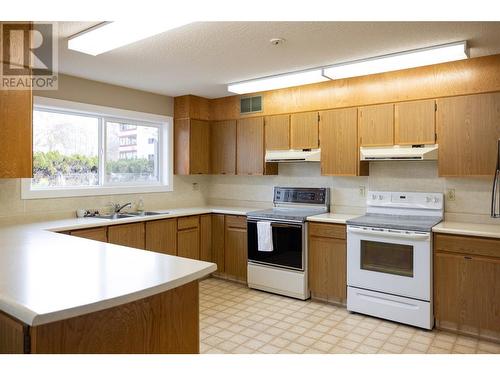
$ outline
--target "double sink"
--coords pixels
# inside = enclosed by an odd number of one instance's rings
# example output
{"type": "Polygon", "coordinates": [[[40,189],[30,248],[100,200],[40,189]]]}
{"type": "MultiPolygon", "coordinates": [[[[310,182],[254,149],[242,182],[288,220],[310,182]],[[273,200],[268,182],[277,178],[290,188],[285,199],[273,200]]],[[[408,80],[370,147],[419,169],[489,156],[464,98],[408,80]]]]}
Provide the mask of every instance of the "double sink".
{"type": "Polygon", "coordinates": [[[143,217],[168,214],[170,212],[158,212],[148,211],[144,211],[142,212],[137,212],[121,213],[117,213],[106,215],[101,215],[95,216],[96,218],[109,219],[111,220],[124,218],[139,217],[143,217]]]}

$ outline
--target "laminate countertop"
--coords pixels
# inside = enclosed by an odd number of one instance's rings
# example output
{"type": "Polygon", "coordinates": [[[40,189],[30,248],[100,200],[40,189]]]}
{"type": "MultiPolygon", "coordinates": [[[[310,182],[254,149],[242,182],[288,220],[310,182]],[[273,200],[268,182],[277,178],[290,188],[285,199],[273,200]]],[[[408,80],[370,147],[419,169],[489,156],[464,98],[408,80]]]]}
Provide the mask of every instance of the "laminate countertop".
{"type": "Polygon", "coordinates": [[[444,221],[432,227],[432,231],[436,233],[440,233],[460,235],[483,237],[500,238],[500,225],[492,224],[484,224],[470,223],[458,222],[444,221]]]}
{"type": "Polygon", "coordinates": [[[307,221],[312,222],[328,223],[341,224],[346,224],[346,221],[363,215],[359,214],[341,214],[329,212],[330,213],[328,213],[307,217],[307,221]]]}
{"type": "Polygon", "coordinates": [[[212,263],[173,256],[61,234],[55,232],[77,229],[208,213],[218,213],[240,215],[255,209],[214,207],[200,207],[170,210],[161,215],[112,220],[95,218],[68,219],[53,221],[0,226],[0,310],[29,325],[35,326],[73,317],[117,306],[160,293],[175,288],[206,276],[216,270],[216,265],[212,263]]]}

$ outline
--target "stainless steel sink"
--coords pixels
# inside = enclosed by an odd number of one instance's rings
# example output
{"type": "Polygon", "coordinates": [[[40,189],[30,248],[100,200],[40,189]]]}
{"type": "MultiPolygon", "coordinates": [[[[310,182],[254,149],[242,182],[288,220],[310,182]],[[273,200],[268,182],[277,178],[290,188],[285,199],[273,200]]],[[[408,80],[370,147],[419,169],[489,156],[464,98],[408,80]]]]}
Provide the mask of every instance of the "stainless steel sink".
{"type": "Polygon", "coordinates": [[[121,213],[117,213],[113,214],[107,215],[102,215],[94,216],[97,218],[108,219],[112,220],[116,219],[127,218],[135,217],[136,215],[121,213]]]}
{"type": "Polygon", "coordinates": [[[170,212],[160,212],[148,211],[144,211],[142,212],[133,212],[127,213],[128,215],[137,216],[151,216],[158,215],[167,214],[170,212]]]}

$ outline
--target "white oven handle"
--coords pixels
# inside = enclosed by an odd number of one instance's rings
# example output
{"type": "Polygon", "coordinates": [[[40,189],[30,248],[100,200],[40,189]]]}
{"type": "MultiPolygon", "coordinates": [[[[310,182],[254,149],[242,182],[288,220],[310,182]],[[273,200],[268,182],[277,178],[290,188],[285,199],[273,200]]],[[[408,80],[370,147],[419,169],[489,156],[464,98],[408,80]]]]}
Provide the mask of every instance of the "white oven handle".
{"type": "Polygon", "coordinates": [[[348,227],[347,231],[351,233],[359,234],[383,238],[396,238],[418,240],[426,240],[430,239],[430,234],[413,233],[409,233],[390,231],[379,231],[371,229],[364,229],[353,227],[348,227]]]}

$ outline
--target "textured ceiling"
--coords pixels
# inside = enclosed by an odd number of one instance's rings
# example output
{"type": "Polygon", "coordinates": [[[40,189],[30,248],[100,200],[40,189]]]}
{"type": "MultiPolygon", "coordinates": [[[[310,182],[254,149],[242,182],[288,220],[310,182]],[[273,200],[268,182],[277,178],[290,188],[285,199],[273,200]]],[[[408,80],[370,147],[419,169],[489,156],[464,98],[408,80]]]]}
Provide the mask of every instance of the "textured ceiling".
{"type": "Polygon", "coordinates": [[[500,22],[206,22],[194,23],[111,51],[95,57],[67,50],[67,37],[96,24],[96,22],[59,22],[60,47],[59,52],[59,69],[61,73],[167,95],[176,96],[186,94],[193,94],[212,98],[230,95],[225,88],[227,83],[308,68],[348,61],[417,48],[464,40],[469,41],[471,57],[475,57],[500,53],[500,22]],[[284,38],[287,42],[278,46],[271,45],[268,40],[275,37],[284,38]]]}

